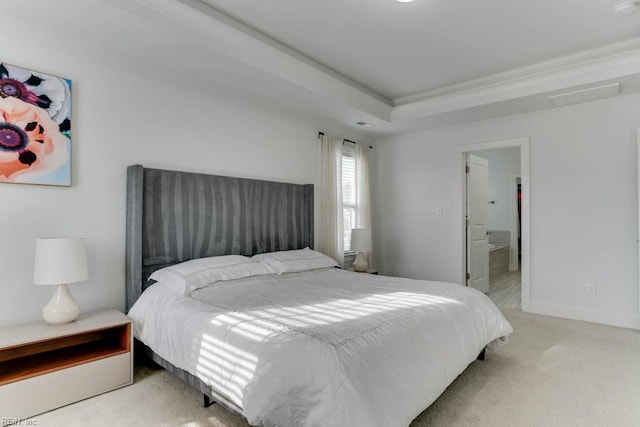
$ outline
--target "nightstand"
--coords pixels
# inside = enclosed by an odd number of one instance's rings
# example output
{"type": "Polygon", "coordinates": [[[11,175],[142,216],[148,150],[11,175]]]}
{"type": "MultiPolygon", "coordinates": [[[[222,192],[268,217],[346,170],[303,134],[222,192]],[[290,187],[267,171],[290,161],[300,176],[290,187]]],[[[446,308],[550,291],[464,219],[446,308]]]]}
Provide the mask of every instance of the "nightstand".
{"type": "Polygon", "coordinates": [[[0,328],[0,416],[7,418],[23,419],[133,383],[133,359],[132,355],[133,341],[130,318],[115,310],[97,312],[81,314],[76,321],[62,325],[50,325],[40,322],[0,328]]]}

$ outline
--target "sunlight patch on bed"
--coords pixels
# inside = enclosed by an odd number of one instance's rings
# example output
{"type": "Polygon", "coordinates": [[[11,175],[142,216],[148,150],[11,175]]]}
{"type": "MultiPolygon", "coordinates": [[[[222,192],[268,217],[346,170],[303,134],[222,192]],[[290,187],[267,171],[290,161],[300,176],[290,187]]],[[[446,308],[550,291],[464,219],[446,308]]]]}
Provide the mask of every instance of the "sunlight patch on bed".
{"type": "Polygon", "coordinates": [[[210,335],[205,334],[201,337],[200,348],[196,369],[198,376],[208,378],[211,386],[218,390],[232,402],[240,407],[242,406],[243,391],[247,384],[253,379],[258,360],[256,356],[210,335]]]}
{"type": "Polygon", "coordinates": [[[212,324],[229,328],[239,335],[258,342],[263,342],[287,330],[300,331],[319,326],[323,326],[360,319],[369,316],[381,316],[392,311],[445,304],[461,304],[453,299],[439,296],[405,292],[370,295],[363,298],[351,300],[343,299],[326,302],[290,307],[280,307],[242,312],[229,312],[215,317],[212,324]]]}
{"type": "Polygon", "coordinates": [[[278,307],[242,312],[231,311],[218,315],[210,323],[227,331],[226,342],[208,334],[203,335],[200,342],[200,349],[196,369],[199,377],[208,378],[211,386],[218,390],[237,406],[242,407],[243,391],[255,376],[258,360],[255,355],[240,349],[229,343],[234,341],[228,334],[236,335],[235,339],[248,340],[255,343],[264,342],[287,333],[309,333],[311,329],[372,316],[377,316],[382,319],[385,315],[394,311],[446,304],[459,304],[461,302],[445,297],[406,292],[398,292],[387,294],[376,294],[353,300],[345,299],[287,307],[278,307]]]}

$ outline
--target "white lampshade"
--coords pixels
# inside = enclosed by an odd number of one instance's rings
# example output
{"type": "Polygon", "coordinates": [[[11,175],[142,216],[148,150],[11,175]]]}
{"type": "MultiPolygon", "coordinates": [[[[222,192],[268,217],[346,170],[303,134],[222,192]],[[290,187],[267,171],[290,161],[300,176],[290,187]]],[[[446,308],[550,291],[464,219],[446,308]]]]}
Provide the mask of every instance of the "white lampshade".
{"type": "Polygon", "coordinates": [[[34,273],[33,283],[39,285],[56,285],[73,283],[83,281],[88,279],[87,259],[85,246],[85,242],[83,238],[39,238],[36,242],[34,273]]]}
{"type": "Polygon", "coordinates": [[[39,238],[36,242],[36,247],[34,271],[34,284],[41,285],[57,285],[56,291],[48,304],[42,310],[44,320],[51,325],[57,325],[72,322],[78,317],[80,310],[78,303],[74,300],[68,288],[68,284],[83,281],[88,279],[87,259],[84,238],[39,238]]]}
{"type": "Polygon", "coordinates": [[[370,252],[372,249],[372,234],[370,229],[364,228],[357,228],[353,229],[352,228],[350,249],[355,252],[370,252]]]}

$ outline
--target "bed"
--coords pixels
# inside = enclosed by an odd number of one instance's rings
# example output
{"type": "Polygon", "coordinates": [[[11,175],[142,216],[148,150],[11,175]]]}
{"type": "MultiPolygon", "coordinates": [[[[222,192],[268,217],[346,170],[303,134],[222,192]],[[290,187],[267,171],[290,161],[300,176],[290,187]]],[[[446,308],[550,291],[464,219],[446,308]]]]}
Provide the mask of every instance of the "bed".
{"type": "Polygon", "coordinates": [[[327,264],[219,281],[178,292],[164,279],[152,284],[148,277],[198,260],[257,255],[261,263],[273,253],[283,256],[316,256],[313,248],[313,186],[161,170],[136,165],[128,167],[127,192],[127,305],[137,338],[150,358],[203,393],[206,402],[215,401],[244,416],[251,425],[406,426],[440,394],[485,348],[501,344],[513,329],[489,299],[476,290],[455,284],[385,277],[344,271],[327,264]]]}

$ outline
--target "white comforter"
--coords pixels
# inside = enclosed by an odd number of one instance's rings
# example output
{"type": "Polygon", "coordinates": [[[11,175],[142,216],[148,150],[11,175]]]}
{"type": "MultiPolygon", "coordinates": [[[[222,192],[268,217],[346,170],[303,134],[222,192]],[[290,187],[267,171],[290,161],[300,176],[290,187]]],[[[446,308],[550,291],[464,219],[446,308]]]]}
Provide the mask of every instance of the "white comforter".
{"type": "Polygon", "coordinates": [[[241,411],[250,423],[255,425],[308,426],[405,426],[436,399],[453,380],[474,360],[485,345],[502,343],[513,330],[489,298],[474,289],[454,284],[359,274],[333,269],[309,272],[257,277],[218,284],[194,292],[191,298],[183,297],[157,283],[147,289],[130,311],[136,337],[169,362],[193,374],[216,389],[241,411]]]}

